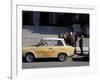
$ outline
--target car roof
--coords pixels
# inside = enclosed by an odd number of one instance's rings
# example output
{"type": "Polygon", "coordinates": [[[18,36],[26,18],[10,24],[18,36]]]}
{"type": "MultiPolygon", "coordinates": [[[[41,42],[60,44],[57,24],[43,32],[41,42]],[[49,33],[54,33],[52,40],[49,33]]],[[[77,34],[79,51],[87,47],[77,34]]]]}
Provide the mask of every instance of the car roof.
{"type": "Polygon", "coordinates": [[[65,40],[62,38],[43,38],[43,40],[65,40]]]}

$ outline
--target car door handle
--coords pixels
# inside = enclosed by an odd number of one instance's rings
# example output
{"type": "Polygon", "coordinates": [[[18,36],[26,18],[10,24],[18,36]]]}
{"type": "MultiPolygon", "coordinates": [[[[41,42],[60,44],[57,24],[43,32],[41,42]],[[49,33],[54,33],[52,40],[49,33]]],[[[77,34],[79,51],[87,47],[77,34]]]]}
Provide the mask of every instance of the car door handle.
{"type": "Polygon", "coordinates": [[[53,48],[48,48],[51,49],[53,48]]]}

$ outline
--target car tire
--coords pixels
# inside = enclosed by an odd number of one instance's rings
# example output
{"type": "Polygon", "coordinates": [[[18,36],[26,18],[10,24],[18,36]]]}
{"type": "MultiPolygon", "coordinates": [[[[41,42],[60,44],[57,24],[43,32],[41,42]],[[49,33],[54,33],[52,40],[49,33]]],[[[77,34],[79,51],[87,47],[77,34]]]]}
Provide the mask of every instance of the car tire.
{"type": "Polygon", "coordinates": [[[27,53],[29,54],[26,54],[25,58],[26,62],[30,62],[28,63],[33,62],[35,61],[35,58],[33,54],[27,53]]]}
{"type": "Polygon", "coordinates": [[[59,54],[58,59],[60,59],[58,60],[62,62],[66,61],[67,57],[67,55],[65,54],[59,54]]]}

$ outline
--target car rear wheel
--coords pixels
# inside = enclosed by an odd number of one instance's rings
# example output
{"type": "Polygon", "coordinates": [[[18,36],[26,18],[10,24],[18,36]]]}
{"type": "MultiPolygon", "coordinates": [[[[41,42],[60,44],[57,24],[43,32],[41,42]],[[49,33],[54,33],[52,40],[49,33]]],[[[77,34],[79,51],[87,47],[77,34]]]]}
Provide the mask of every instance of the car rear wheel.
{"type": "Polygon", "coordinates": [[[34,62],[35,58],[33,54],[28,54],[25,56],[25,60],[28,62],[34,62]]]}
{"type": "Polygon", "coordinates": [[[58,60],[62,62],[66,61],[67,57],[67,55],[65,54],[59,54],[58,59],[60,59],[58,60]]]}

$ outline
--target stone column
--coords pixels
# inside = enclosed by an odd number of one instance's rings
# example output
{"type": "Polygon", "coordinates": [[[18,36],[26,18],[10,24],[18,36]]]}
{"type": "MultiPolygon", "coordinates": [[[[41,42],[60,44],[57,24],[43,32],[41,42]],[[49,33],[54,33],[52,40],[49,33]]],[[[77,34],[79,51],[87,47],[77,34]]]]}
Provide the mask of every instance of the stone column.
{"type": "Polygon", "coordinates": [[[40,22],[40,13],[38,12],[34,12],[34,22],[35,26],[39,26],[40,22]]]}
{"type": "Polygon", "coordinates": [[[57,23],[56,22],[56,15],[57,14],[53,13],[53,24],[57,23]]]}
{"type": "Polygon", "coordinates": [[[52,23],[53,15],[52,13],[51,13],[49,13],[49,24],[54,24],[52,23]]]}
{"type": "Polygon", "coordinates": [[[56,21],[55,17],[56,17],[55,13],[49,13],[49,23],[51,24],[55,24],[56,23],[55,19],[56,21]]]}

